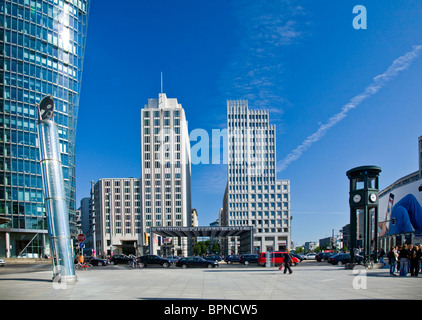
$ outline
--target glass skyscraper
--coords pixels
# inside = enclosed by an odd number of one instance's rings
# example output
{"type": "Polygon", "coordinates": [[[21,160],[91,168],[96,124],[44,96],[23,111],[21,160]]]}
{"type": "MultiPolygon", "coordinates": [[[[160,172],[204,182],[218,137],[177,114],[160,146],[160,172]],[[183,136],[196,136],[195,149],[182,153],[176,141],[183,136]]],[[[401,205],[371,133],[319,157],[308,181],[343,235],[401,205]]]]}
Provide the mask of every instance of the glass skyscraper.
{"type": "Polygon", "coordinates": [[[0,257],[14,257],[24,252],[33,257],[48,254],[49,242],[44,204],[37,135],[37,105],[44,96],[52,95],[55,101],[55,115],[54,120],[58,126],[64,180],[69,209],[71,234],[76,235],[75,147],[76,123],[77,119],[88,18],[89,0],[0,0],[0,184],[0,257]]]}

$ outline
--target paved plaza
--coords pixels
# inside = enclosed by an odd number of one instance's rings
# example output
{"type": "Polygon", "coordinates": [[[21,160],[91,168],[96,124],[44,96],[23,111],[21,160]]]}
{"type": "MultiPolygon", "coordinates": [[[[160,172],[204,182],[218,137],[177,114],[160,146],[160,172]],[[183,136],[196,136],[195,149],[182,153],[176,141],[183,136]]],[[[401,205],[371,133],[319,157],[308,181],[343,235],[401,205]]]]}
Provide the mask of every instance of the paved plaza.
{"type": "Polygon", "coordinates": [[[101,267],[95,267],[90,271],[77,271],[78,282],[64,285],[52,281],[51,266],[28,265],[24,267],[9,265],[0,269],[0,300],[155,300],[188,299],[225,300],[326,300],[385,299],[422,299],[422,277],[390,277],[388,268],[368,270],[347,270],[343,267],[312,261],[305,261],[292,269],[294,274],[284,274],[275,267],[266,268],[253,265],[247,266],[235,264],[231,266],[221,262],[219,268],[209,269],[182,269],[171,267],[167,269],[161,268],[129,269],[122,265],[101,267]]]}

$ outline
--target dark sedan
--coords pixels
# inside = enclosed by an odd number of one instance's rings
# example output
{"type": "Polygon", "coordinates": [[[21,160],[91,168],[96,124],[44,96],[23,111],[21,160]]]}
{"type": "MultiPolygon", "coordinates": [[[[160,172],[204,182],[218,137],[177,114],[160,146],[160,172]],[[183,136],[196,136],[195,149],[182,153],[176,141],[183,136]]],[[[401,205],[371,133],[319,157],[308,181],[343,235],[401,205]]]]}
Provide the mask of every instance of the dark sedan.
{"type": "Polygon", "coordinates": [[[219,265],[216,261],[206,260],[200,257],[185,257],[180,259],[176,262],[176,267],[180,267],[184,269],[191,267],[193,268],[198,267],[202,267],[213,268],[219,265]]]}
{"type": "Polygon", "coordinates": [[[340,253],[342,254],[337,254],[332,256],[328,258],[327,262],[334,265],[342,265],[350,262],[350,255],[346,253],[340,253]]]}
{"type": "Polygon", "coordinates": [[[132,258],[126,255],[120,254],[122,255],[113,255],[110,260],[110,263],[115,265],[120,264],[125,264],[125,266],[128,262],[133,260],[132,258]]]}
{"type": "Polygon", "coordinates": [[[242,254],[239,259],[239,262],[245,265],[248,265],[250,263],[258,263],[258,258],[260,257],[256,254],[242,254]]]}
{"type": "Polygon", "coordinates": [[[331,252],[320,252],[322,253],[318,253],[315,258],[318,262],[325,261],[323,260],[328,260],[329,257],[335,254],[331,252]]]}
{"type": "Polygon", "coordinates": [[[91,265],[96,266],[104,266],[108,264],[107,260],[106,259],[102,259],[95,257],[90,257],[86,259],[91,265]]]}
{"type": "Polygon", "coordinates": [[[161,266],[165,268],[168,268],[171,264],[171,262],[167,259],[165,259],[159,256],[155,255],[145,255],[137,258],[140,267],[143,268],[149,266],[161,266]]]}
{"type": "MultiPolygon", "coordinates": [[[[349,253],[341,253],[332,256],[328,258],[327,262],[332,264],[335,265],[341,265],[352,262],[351,261],[351,257],[349,253]]],[[[358,263],[362,261],[362,257],[358,255],[356,255],[355,258],[356,262],[358,263]]]]}
{"type": "Polygon", "coordinates": [[[241,255],[227,255],[224,259],[224,261],[228,264],[235,262],[239,262],[240,256],[241,255]]]}

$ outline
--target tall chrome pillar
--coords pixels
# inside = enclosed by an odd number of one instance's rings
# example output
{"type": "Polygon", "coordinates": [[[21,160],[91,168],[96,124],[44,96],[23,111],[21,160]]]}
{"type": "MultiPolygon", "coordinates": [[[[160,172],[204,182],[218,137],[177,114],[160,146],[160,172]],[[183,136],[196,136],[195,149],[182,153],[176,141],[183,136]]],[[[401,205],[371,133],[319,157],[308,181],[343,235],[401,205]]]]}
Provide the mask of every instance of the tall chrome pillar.
{"type": "Polygon", "coordinates": [[[61,282],[76,282],[77,278],[75,274],[72,245],[70,234],[69,221],[69,215],[64,185],[59,145],[58,131],[55,122],[53,121],[54,101],[51,96],[47,96],[41,100],[38,109],[38,134],[40,154],[40,161],[42,173],[44,193],[47,216],[48,227],[53,264],[53,279],[60,277],[61,282]]]}

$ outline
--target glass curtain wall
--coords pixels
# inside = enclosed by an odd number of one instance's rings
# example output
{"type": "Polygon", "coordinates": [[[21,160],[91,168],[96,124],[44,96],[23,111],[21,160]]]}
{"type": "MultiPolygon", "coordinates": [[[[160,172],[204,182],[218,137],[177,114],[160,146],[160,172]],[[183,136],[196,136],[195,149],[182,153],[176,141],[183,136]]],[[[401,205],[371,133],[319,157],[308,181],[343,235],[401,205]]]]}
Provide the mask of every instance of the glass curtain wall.
{"type": "MultiPolygon", "coordinates": [[[[89,0],[0,0],[0,217],[10,219],[0,226],[0,233],[8,233],[11,256],[17,255],[28,243],[26,234],[46,233],[47,227],[44,206],[36,123],[37,119],[37,105],[44,96],[50,94],[55,100],[55,121],[58,125],[61,156],[65,186],[69,209],[71,234],[76,235],[75,148],[76,124],[82,75],[82,69],[88,20],[89,0]]],[[[0,240],[0,248],[5,245],[4,235],[0,240]]]]}

